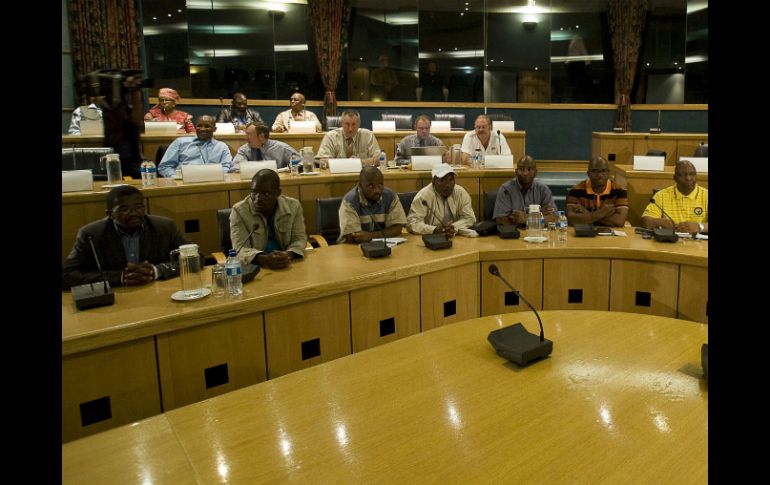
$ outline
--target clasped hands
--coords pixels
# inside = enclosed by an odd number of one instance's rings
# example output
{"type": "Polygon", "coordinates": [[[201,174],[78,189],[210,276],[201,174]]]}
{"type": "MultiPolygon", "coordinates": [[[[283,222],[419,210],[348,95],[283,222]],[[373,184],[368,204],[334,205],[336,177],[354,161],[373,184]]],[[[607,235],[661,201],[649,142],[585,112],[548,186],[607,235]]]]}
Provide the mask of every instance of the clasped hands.
{"type": "Polygon", "coordinates": [[[262,267],[265,267],[271,269],[283,269],[289,266],[295,255],[289,251],[274,251],[269,253],[259,253],[255,259],[257,264],[262,267]]]}
{"type": "Polygon", "coordinates": [[[146,261],[139,263],[128,262],[122,274],[123,285],[128,286],[142,285],[152,282],[155,278],[155,270],[154,265],[146,261]]]}

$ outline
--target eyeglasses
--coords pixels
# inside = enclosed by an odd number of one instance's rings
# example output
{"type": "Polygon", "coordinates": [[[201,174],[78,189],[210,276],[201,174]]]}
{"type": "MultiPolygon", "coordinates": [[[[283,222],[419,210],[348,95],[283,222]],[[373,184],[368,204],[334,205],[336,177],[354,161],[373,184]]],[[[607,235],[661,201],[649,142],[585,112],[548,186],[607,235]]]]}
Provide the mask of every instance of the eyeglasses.
{"type": "Polygon", "coordinates": [[[142,213],[145,211],[145,205],[141,204],[130,206],[117,206],[113,209],[113,213],[118,214],[126,214],[132,211],[142,213]]]}

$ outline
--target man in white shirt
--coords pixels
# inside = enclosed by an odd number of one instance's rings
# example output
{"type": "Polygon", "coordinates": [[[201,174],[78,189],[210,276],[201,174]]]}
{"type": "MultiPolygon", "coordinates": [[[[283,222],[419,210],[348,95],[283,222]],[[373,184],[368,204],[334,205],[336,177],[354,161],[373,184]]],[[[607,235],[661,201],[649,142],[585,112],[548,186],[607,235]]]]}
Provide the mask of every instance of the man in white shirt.
{"type": "Polygon", "coordinates": [[[322,169],[329,158],[360,158],[363,166],[375,166],[378,162],[378,157],[380,153],[380,148],[374,134],[368,129],[360,128],[360,114],[354,110],[345,110],[342,114],[341,119],[342,127],[330,131],[326,133],[321,143],[317,156],[322,159],[322,169]]]}
{"type": "Polygon", "coordinates": [[[288,132],[292,121],[315,121],[315,132],[322,132],[322,126],[316,115],[312,112],[305,109],[306,100],[304,95],[296,91],[290,98],[290,109],[282,112],[277,115],[276,119],[271,128],[273,132],[288,132]]]}
{"type": "Polygon", "coordinates": [[[421,234],[443,233],[451,238],[456,234],[475,238],[478,234],[471,227],[475,224],[476,220],[470,196],[464,188],[455,184],[455,172],[452,166],[447,164],[439,164],[432,169],[432,183],[419,191],[413,200],[407,219],[407,229],[410,233],[421,234]]]}
{"type": "Polygon", "coordinates": [[[491,131],[492,123],[490,119],[487,115],[479,115],[474,122],[474,130],[465,134],[461,147],[462,157],[462,163],[468,165],[476,149],[480,149],[483,161],[485,154],[496,155],[508,155],[512,154],[505,137],[499,131],[493,135],[491,131]]]}

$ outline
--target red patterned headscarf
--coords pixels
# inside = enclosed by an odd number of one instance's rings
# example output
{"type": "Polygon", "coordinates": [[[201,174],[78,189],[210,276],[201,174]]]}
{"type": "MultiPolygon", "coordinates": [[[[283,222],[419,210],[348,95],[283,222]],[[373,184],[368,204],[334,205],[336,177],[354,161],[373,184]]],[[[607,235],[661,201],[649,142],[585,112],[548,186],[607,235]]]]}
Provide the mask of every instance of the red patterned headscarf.
{"type": "Polygon", "coordinates": [[[180,102],[181,98],[178,93],[174,89],[168,88],[162,88],[159,90],[158,97],[161,98],[161,97],[168,98],[174,98],[178,104],[180,102]]]}

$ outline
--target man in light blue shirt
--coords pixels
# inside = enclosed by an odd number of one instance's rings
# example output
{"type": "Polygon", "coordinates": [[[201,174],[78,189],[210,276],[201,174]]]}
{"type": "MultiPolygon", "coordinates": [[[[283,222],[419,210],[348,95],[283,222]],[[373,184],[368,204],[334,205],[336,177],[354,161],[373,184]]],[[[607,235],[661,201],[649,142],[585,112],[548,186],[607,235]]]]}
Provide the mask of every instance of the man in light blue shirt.
{"type": "Polygon", "coordinates": [[[282,168],[289,165],[291,156],[295,154],[299,155],[296,149],[281,141],[273,140],[269,140],[270,129],[266,124],[260,123],[249,123],[246,128],[246,137],[247,143],[239,147],[233,161],[233,171],[238,171],[240,162],[247,161],[276,160],[277,168],[282,168]]]}
{"type": "Polygon", "coordinates": [[[75,108],[71,116],[71,122],[68,130],[68,134],[73,135],[80,135],[81,133],[80,127],[81,123],[81,119],[100,121],[103,119],[103,113],[101,108],[95,103],[96,97],[89,96],[88,100],[90,104],[87,105],[85,110],[83,110],[83,106],[79,106],[75,108]]]}
{"type": "Polygon", "coordinates": [[[233,161],[228,145],[213,138],[213,134],[216,130],[216,123],[214,117],[207,115],[201,115],[195,125],[197,137],[180,137],[175,139],[167,149],[158,167],[158,173],[163,177],[174,177],[177,167],[182,165],[216,163],[222,164],[223,171],[227,173],[231,171],[233,161]]]}

